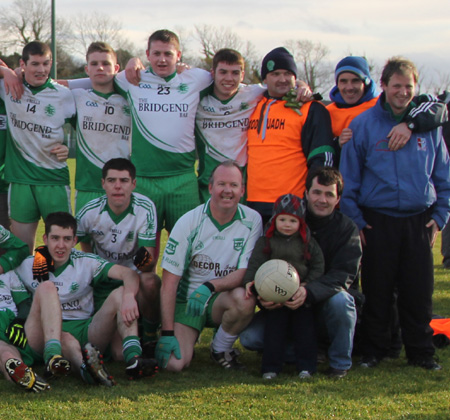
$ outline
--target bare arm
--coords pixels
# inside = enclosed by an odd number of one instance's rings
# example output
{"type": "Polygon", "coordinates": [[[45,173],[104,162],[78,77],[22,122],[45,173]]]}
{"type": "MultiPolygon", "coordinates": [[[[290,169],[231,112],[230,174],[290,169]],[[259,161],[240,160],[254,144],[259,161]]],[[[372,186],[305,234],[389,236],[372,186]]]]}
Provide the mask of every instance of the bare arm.
{"type": "Polygon", "coordinates": [[[160,302],[161,306],[161,329],[165,330],[174,331],[174,318],[176,299],[176,294],[178,286],[181,276],[176,275],[166,270],[163,270],[161,292],[160,302]]]}
{"type": "Polygon", "coordinates": [[[93,251],[91,243],[84,242],[80,242],[80,246],[82,251],[86,253],[92,253],[93,251]]]}
{"type": "Polygon", "coordinates": [[[210,279],[210,283],[215,287],[215,292],[219,292],[228,291],[234,289],[238,287],[243,287],[243,280],[246,269],[242,268],[230,273],[224,277],[211,280],[210,279]]]}
{"type": "Polygon", "coordinates": [[[139,277],[137,273],[129,268],[116,264],[109,269],[108,276],[115,279],[123,281],[124,289],[122,298],[121,313],[123,320],[128,327],[133,321],[139,317],[138,306],[135,297],[139,289],[139,277]]]}

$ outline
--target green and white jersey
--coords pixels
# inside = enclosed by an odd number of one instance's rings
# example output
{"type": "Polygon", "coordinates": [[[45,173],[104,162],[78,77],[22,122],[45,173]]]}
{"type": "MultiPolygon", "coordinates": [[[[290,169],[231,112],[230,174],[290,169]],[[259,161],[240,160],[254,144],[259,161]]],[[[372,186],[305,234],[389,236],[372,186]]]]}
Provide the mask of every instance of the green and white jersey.
{"type": "Polygon", "coordinates": [[[177,292],[177,302],[185,302],[192,292],[204,282],[217,278],[221,278],[238,269],[246,268],[256,241],[262,234],[262,223],[260,215],[255,211],[245,206],[240,204],[232,221],[222,226],[217,223],[212,217],[208,203],[199,206],[182,216],[175,225],[168,240],[162,259],[161,268],[181,277],[177,292]]]}
{"type": "Polygon", "coordinates": [[[0,224],[0,249],[7,251],[0,256],[0,265],[3,269],[4,272],[11,270],[20,264],[29,254],[28,245],[18,238],[14,236],[11,232],[6,229],[0,224]]]}
{"type": "MultiPolygon", "coordinates": [[[[63,320],[80,320],[90,318],[94,312],[94,306],[93,289],[98,283],[108,280],[108,271],[114,265],[96,255],[72,249],[68,262],[63,266],[49,273],[49,281],[53,282],[57,289],[61,304],[63,320]]],[[[34,294],[39,282],[33,279],[32,267],[34,261],[34,257],[30,256],[18,267],[14,271],[15,273],[25,286],[27,290],[34,294]]]]}
{"type": "Polygon", "coordinates": [[[81,242],[93,242],[93,251],[101,257],[113,263],[123,265],[135,270],[137,270],[133,263],[133,258],[140,246],[151,247],[156,247],[157,218],[155,206],[151,200],[141,194],[133,193],[128,209],[118,216],[113,213],[108,205],[106,195],[88,202],[77,214],[77,221],[78,225],[77,236],[81,242]]]}
{"type": "Polygon", "coordinates": [[[199,157],[200,166],[204,166],[203,162],[208,166],[203,169],[210,174],[217,164],[230,159],[235,161],[243,168],[247,162],[247,131],[250,117],[266,89],[261,85],[241,85],[237,93],[230,99],[222,101],[213,95],[213,85],[202,91],[200,103],[197,109],[195,133],[199,157]]]}
{"type": "Polygon", "coordinates": [[[166,78],[162,78],[154,74],[151,69],[141,71],[141,81],[138,87],[127,82],[124,72],[119,73],[115,78],[116,89],[128,98],[132,114],[132,149],[131,160],[135,164],[138,176],[149,177],[156,177],[169,176],[192,172],[196,157],[194,132],[195,116],[199,100],[199,93],[211,83],[211,75],[204,70],[198,69],[187,70],[180,74],[174,74],[166,78]]]}
{"type": "Polygon", "coordinates": [[[6,272],[8,273],[0,275],[0,311],[10,310],[17,316],[18,314],[17,305],[28,298],[29,294],[26,289],[24,285],[13,271],[6,272]]]}
{"type": "Polygon", "coordinates": [[[130,109],[126,100],[120,95],[115,93],[103,94],[94,90],[74,89],[72,93],[74,97],[77,111],[76,132],[77,147],[76,158],[76,171],[75,186],[77,190],[104,192],[101,185],[102,169],[107,161],[113,158],[130,158],[131,148],[131,118],[130,109]]]}
{"type": "Polygon", "coordinates": [[[68,89],[49,79],[44,85],[36,88],[24,83],[25,92],[19,100],[13,99],[11,95],[6,96],[3,83],[1,82],[0,95],[5,102],[8,121],[8,138],[6,156],[7,164],[5,170],[6,181],[34,185],[69,185],[69,172],[66,162],[60,162],[55,155],[50,153],[51,149],[64,142],[64,136],[63,125],[75,115],[75,104],[72,95],[68,89]]]}

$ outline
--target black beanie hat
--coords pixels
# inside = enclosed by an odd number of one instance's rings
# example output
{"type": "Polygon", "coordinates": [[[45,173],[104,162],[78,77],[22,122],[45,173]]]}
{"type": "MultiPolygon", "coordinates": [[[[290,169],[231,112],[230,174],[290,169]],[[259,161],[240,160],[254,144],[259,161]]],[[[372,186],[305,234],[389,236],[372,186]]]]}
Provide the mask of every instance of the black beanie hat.
{"type": "Polygon", "coordinates": [[[262,80],[266,79],[266,75],[270,72],[277,70],[287,70],[293,73],[297,78],[297,67],[294,59],[292,55],[283,47],[278,47],[269,52],[264,58],[262,62],[261,73],[262,80]]]}

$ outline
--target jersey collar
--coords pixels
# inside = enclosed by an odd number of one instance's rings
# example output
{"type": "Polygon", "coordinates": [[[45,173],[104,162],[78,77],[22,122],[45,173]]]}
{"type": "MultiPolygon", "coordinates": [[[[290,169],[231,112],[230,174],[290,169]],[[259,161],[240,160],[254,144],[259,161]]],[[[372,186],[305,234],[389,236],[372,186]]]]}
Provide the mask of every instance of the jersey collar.
{"type": "Polygon", "coordinates": [[[147,72],[151,72],[154,75],[163,79],[167,82],[168,82],[174,78],[177,74],[177,72],[176,71],[170,75],[166,77],[162,77],[157,75],[149,65],[147,72]]]}
{"type": "Polygon", "coordinates": [[[54,274],[55,277],[57,277],[66,269],[68,265],[72,265],[73,267],[73,263],[71,258],[72,256],[72,251],[67,262],[60,267],[55,269],[53,274],[54,274]]]}
{"type": "Polygon", "coordinates": [[[238,204],[238,207],[231,221],[223,225],[222,225],[217,221],[216,221],[212,215],[210,207],[210,200],[208,200],[208,201],[205,205],[204,209],[204,213],[206,213],[216,228],[220,231],[222,231],[232,224],[236,221],[238,220],[242,220],[243,215],[241,211],[241,208],[238,204]]]}
{"type": "Polygon", "coordinates": [[[48,78],[46,82],[42,85],[37,87],[35,87],[31,85],[25,80],[24,79],[24,84],[31,92],[34,95],[38,93],[47,88],[57,90],[55,86],[53,85],[52,80],[51,78],[48,78]]]}
{"type": "Polygon", "coordinates": [[[92,89],[92,92],[101,97],[105,99],[109,99],[114,93],[115,95],[115,91],[110,92],[108,93],[104,93],[97,91],[94,89],[92,89]]]}
{"type": "Polygon", "coordinates": [[[104,209],[101,211],[107,211],[109,215],[115,224],[119,224],[128,214],[134,214],[133,207],[134,199],[134,195],[132,194],[131,196],[130,203],[126,210],[124,210],[121,214],[117,215],[112,211],[108,204],[107,199],[104,209]]]}

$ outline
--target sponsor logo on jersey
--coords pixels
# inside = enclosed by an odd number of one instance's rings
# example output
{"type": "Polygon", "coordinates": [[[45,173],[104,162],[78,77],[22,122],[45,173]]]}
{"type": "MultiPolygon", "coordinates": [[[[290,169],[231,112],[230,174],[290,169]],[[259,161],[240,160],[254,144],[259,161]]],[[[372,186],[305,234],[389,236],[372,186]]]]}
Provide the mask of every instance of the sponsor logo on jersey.
{"type": "Polygon", "coordinates": [[[146,89],[152,89],[152,86],[150,84],[146,83],[139,83],[139,88],[146,89]]]}
{"type": "Polygon", "coordinates": [[[204,254],[196,254],[191,262],[191,266],[192,272],[201,276],[208,276],[210,272],[214,272],[214,277],[223,277],[236,270],[236,266],[229,266],[228,264],[223,268],[220,263],[213,261],[208,255],[204,254]]]}
{"type": "Polygon", "coordinates": [[[98,103],[96,102],[90,101],[86,101],[86,106],[91,107],[99,107],[98,103]]]}
{"type": "Polygon", "coordinates": [[[61,303],[61,307],[63,311],[78,311],[82,309],[80,304],[79,299],[77,299],[71,302],[61,303]]]}
{"type": "Polygon", "coordinates": [[[220,235],[216,235],[211,238],[214,240],[224,240],[227,238],[224,236],[220,235]]]}
{"type": "Polygon", "coordinates": [[[244,131],[247,130],[249,123],[249,119],[247,118],[243,118],[241,119],[229,121],[212,121],[211,119],[207,119],[203,120],[202,125],[202,129],[210,129],[233,128],[240,128],[244,131]]]}
{"type": "Polygon", "coordinates": [[[131,107],[128,105],[124,105],[122,108],[122,110],[124,114],[125,115],[130,116],[131,114],[131,107]]]}
{"type": "MultiPolygon", "coordinates": [[[[267,131],[268,130],[284,130],[285,128],[285,119],[275,118],[268,118],[266,126],[267,131]]],[[[260,119],[251,119],[249,123],[249,129],[251,129],[256,130],[258,126],[259,120],[260,119]]]]}
{"type": "Polygon", "coordinates": [[[202,106],[203,110],[206,112],[214,113],[216,112],[214,107],[212,106],[202,106]]]}
{"type": "Polygon", "coordinates": [[[233,249],[237,251],[241,251],[243,249],[245,240],[244,238],[235,238],[234,240],[233,238],[234,244],[233,249]]]}
{"type": "Polygon", "coordinates": [[[201,241],[199,241],[195,248],[196,251],[200,250],[204,248],[204,243],[201,241]]]}
{"type": "Polygon", "coordinates": [[[100,236],[104,236],[104,232],[100,230],[92,229],[92,234],[100,236]]]}
{"type": "Polygon", "coordinates": [[[177,247],[179,244],[178,242],[171,238],[170,237],[166,245],[165,253],[166,253],[169,255],[174,255],[177,247]]]}
{"type": "Polygon", "coordinates": [[[30,122],[28,122],[16,119],[17,118],[12,117],[11,120],[11,124],[13,127],[28,131],[42,134],[43,137],[48,137],[50,136],[52,132],[52,128],[48,126],[44,126],[30,122]]]}
{"type": "Polygon", "coordinates": [[[241,102],[239,109],[241,111],[249,109],[249,104],[246,102],[241,102]]]}
{"type": "Polygon", "coordinates": [[[126,125],[114,124],[108,124],[101,122],[96,122],[90,121],[93,117],[84,117],[84,119],[82,122],[82,129],[88,131],[104,132],[117,134],[121,134],[127,136],[131,135],[131,127],[126,125]]]}
{"type": "Polygon", "coordinates": [[[138,111],[143,112],[155,112],[174,113],[178,112],[183,113],[187,113],[189,110],[189,105],[184,103],[173,103],[169,104],[151,103],[138,103],[138,111]]]}
{"type": "Polygon", "coordinates": [[[133,242],[134,240],[135,235],[135,231],[131,231],[127,234],[126,238],[126,242],[133,242]]]}

